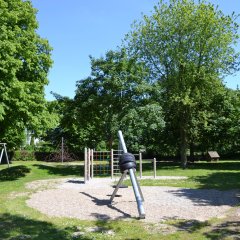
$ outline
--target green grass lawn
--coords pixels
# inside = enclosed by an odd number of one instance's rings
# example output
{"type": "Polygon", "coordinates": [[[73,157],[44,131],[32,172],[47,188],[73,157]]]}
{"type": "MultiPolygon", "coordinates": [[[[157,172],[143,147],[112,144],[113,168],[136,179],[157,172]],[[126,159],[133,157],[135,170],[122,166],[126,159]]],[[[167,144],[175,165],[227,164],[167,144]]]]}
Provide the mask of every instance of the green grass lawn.
{"type": "MultiPolygon", "coordinates": [[[[225,219],[212,219],[206,222],[192,222],[181,220],[168,220],[167,222],[151,224],[136,220],[120,221],[82,221],[76,219],[49,217],[35,210],[28,207],[25,202],[35,190],[26,188],[26,184],[36,180],[65,178],[70,177],[79,177],[83,178],[83,166],[80,162],[76,162],[69,164],[36,162],[14,162],[10,169],[5,165],[0,165],[0,240],[18,240],[23,239],[44,240],[93,239],[135,239],[149,239],[153,240],[162,239],[233,239],[236,234],[240,235],[240,230],[238,229],[233,232],[232,227],[226,227],[225,221],[229,221],[225,219]],[[213,226],[223,226],[216,231],[213,226]],[[173,229],[180,229],[180,232],[173,229]]],[[[229,189],[240,189],[240,161],[221,161],[211,163],[203,162],[199,162],[189,166],[187,170],[182,170],[177,164],[164,162],[158,164],[157,169],[157,176],[187,176],[188,180],[141,180],[141,185],[173,186],[193,188],[213,188],[222,190],[229,189]]],[[[143,176],[153,174],[151,164],[144,163],[143,170],[143,176]]]]}
{"type": "MultiPolygon", "coordinates": [[[[205,189],[214,189],[223,190],[236,189],[240,189],[240,161],[230,161],[208,162],[200,162],[202,161],[189,165],[188,168],[183,170],[178,164],[171,162],[159,162],[157,166],[157,176],[184,176],[188,177],[187,179],[175,180],[159,180],[154,178],[145,180],[146,179],[140,180],[141,185],[146,186],[169,186],[189,188],[198,189],[202,188],[205,189]]],[[[143,176],[153,176],[153,168],[151,163],[145,162],[143,165],[143,176]]],[[[131,184],[129,181],[127,183],[131,184]]]]}

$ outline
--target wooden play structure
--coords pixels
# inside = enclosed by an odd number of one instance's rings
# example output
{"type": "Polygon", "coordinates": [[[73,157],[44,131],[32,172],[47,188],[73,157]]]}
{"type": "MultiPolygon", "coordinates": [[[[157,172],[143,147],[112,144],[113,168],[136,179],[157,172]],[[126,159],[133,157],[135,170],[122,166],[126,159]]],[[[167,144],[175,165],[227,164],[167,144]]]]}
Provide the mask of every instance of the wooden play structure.
{"type": "Polygon", "coordinates": [[[120,174],[120,172],[118,164],[119,157],[122,153],[122,151],[120,150],[116,150],[112,149],[109,151],[97,151],[92,149],[86,148],[85,149],[84,160],[84,164],[85,168],[84,169],[85,174],[84,175],[85,182],[91,179],[95,176],[111,176],[112,179],[115,176],[120,174]]]}
{"type": "MultiPolygon", "coordinates": [[[[103,176],[108,177],[110,176],[112,178],[120,176],[121,174],[119,166],[119,159],[123,152],[122,150],[116,150],[112,149],[109,151],[97,151],[89,148],[85,148],[84,159],[84,179],[85,183],[96,176],[103,176]]],[[[142,158],[142,153],[140,150],[138,153],[134,154],[135,158],[138,163],[139,168],[138,169],[139,173],[139,177],[142,178],[143,176],[143,161],[147,161],[142,158]]],[[[148,160],[151,165],[152,163],[153,169],[153,175],[155,179],[157,175],[156,172],[156,158],[148,160]]]]}

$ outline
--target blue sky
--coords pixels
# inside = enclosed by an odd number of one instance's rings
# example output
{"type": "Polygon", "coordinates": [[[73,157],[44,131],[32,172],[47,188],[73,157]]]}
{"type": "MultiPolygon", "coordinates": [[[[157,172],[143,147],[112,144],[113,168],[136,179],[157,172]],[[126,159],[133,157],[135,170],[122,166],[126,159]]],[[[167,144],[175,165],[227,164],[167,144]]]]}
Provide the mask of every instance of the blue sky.
{"type": "MultiPolygon", "coordinates": [[[[33,6],[38,10],[37,19],[39,23],[39,27],[38,32],[41,37],[48,39],[51,46],[53,47],[52,58],[54,62],[49,74],[49,84],[45,90],[47,99],[52,100],[55,98],[49,93],[52,91],[64,96],[74,98],[76,87],[76,81],[84,78],[90,75],[90,67],[89,54],[97,58],[105,55],[106,51],[110,50],[114,50],[120,45],[123,38],[129,31],[134,20],[140,20],[143,13],[148,15],[159,0],[32,0],[33,6]]],[[[230,14],[234,11],[240,13],[240,0],[209,0],[220,8],[226,14],[230,14]]],[[[235,89],[238,83],[240,87],[240,72],[230,77],[225,80],[227,86],[235,89]]],[[[240,52],[240,44],[238,48],[240,52]]]]}

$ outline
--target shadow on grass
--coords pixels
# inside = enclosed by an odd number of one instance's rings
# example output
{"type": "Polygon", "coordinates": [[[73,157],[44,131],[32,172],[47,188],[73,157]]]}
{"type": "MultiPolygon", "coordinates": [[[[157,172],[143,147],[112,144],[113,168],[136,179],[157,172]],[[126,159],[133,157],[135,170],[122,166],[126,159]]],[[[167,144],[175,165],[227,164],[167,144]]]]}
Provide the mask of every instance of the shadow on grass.
{"type": "Polygon", "coordinates": [[[1,170],[0,171],[0,181],[11,181],[16,180],[20,178],[25,177],[27,173],[28,173],[32,170],[31,169],[25,166],[21,165],[17,166],[15,166],[1,170]]]}
{"type": "Polygon", "coordinates": [[[84,166],[78,165],[61,165],[51,166],[40,164],[35,164],[32,166],[36,167],[41,170],[47,170],[48,174],[63,176],[75,175],[76,176],[83,176],[84,170],[84,166]]]}
{"type": "MultiPolygon", "coordinates": [[[[66,229],[60,229],[48,222],[41,221],[29,219],[18,215],[2,214],[0,217],[0,240],[18,240],[22,239],[29,240],[54,240],[59,239],[64,240],[68,240],[72,239],[73,232],[66,229]]],[[[90,240],[90,238],[83,236],[79,236],[73,239],[82,239],[90,240]]]]}
{"type": "Polygon", "coordinates": [[[180,220],[173,218],[169,218],[165,220],[171,220],[178,221],[175,223],[170,224],[177,228],[178,231],[182,231],[192,233],[200,230],[210,225],[207,221],[203,222],[202,222],[195,220],[180,220]]]}
{"type": "Polygon", "coordinates": [[[193,177],[192,180],[199,182],[200,189],[182,189],[182,188],[175,190],[171,190],[170,192],[175,195],[179,197],[184,197],[189,199],[194,202],[198,205],[205,206],[205,205],[218,206],[226,205],[231,206],[236,206],[240,201],[240,173],[232,172],[214,172],[214,173],[204,176],[193,177]],[[226,190],[228,191],[221,191],[226,190]]]}
{"type": "Polygon", "coordinates": [[[235,189],[240,189],[240,171],[238,172],[214,172],[205,176],[199,176],[193,177],[193,180],[199,182],[201,187],[201,188],[214,189],[224,190],[235,189]]]}
{"type": "Polygon", "coordinates": [[[199,162],[192,163],[187,167],[190,169],[197,169],[214,170],[236,170],[234,171],[240,170],[240,161],[220,161],[222,160],[215,162],[203,162],[199,161],[199,162]]]}
{"type": "Polygon", "coordinates": [[[239,237],[240,235],[240,221],[229,221],[222,223],[216,226],[210,231],[204,234],[207,238],[208,239],[213,239],[211,240],[220,239],[224,239],[228,237],[231,237],[231,239],[240,239],[239,237]]]}

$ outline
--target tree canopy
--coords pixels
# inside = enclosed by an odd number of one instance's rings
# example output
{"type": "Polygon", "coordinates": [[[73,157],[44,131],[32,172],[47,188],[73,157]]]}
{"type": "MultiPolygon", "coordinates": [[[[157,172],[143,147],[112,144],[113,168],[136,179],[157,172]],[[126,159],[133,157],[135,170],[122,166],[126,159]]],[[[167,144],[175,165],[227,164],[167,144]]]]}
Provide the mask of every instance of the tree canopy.
{"type": "Polygon", "coordinates": [[[132,31],[128,33],[122,46],[115,51],[110,50],[102,57],[98,58],[90,57],[92,71],[90,76],[77,82],[75,99],[57,96],[58,102],[57,106],[61,120],[59,127],[52,132],[51,136],[64,136],[69,146],[78,151],[86,147],[105,149],[116,147],[117,130],[123,130],[129,150],[138,150],[143,148],[151,153],[163,156],[170,155],[181,156],[182,166],[187,167],[187,155],[194,156],[194,152],[202,153],[211,150],[217,150],[220,154],[239,153],[239,127],[240,111],[239,107],[240,99],[239,90],[230,90],[225,86],[223,81],[224,77],[239,69],[239,54],[234,47],[238,40],[238,26],[235,13],[229,16],[224,15],[218,8],[204,1],[184,0],[171,0],[165,2],[161,0],[152,13],[133,25],[132,31]]]}
{"type": "Polygon", "coordinates": [[[133,148],[137,142],[144,143],[140,139],[146,139],[146,135],[152,131],[146,126],[151,125],[151,129],[157,131],[163,124],[161,120],[157,119],[157,123],[153,122],[158,118],[161,118],[161,107],[155,105],[153,100],[150,99],[152,88],[147,81],[148,72],[145,68],[143,63],[136,62],[134,58],[129,58],[124,49],[117,51],[108,51],[105,56],[97,59],[91,57],[92,72],[90,77],[82,80],[77,83],[77,88],[76,95],[73,101],[67,103],[69,112],[63,116],[62,123],[66,133],[70,132],[76,136],[75,138],[91,147],[96,147],[96,144],[102,141],[106,142],[106,147],[111,148],[114,144],[116,133],[119,129],[126,130],[126,136],[129,141],[129,145],[133,148]],[[151,113],[152,119],[149,118],[151,113]],[[140,124],[142,128],[140,131],[140,124]]]}
{"type": "Polygon", "coordinates": [[[47,40],[40,37],[37,33],[38,24],[36,20],[36,9],[33,8],[30,1],[16,0],[0,0],[0,89],[0,141],[11,142],[13,147],[22,139],[12,141],[13,132],[18,133],[22,132],[25,127],[36,132],[43,130],[46,124],[52,124],[48,121],[49,114],[44,97],[44,87],[48,82],[47,77],[48,71],[52,63],[50,54],[51,50],[47,40]]]}
{"type": "Polygon", "coordinates": [[[173,133],[179,141],[180,150],[183,166],[186,166],[187,160],[186,156],[192,133],[193,127],[197,131],[196,124],[200,121],[208,121],[207,107],[212,102],[212,97],[224,88],[221,79],[225,74],[229,74],[235,71],[239,64],[239,54],[235,50],[234,45],[238,39],[238,25],[235,21],[237,15],[227,16],[211,4],[204,1],[200,1],[196,3],[192,0],[170,0],[169,3],[160,2],[155,8],[151,16],[144,16],[142,21],[134,23],[133,29],[127,36],[126,41],[130,55],[137,57],[140,61],[144,61],[151,71],[152,81],[159,81],[162,89],[162,94],[158,97],[165,112],[165,121],[174,129],[173,133]]]}

